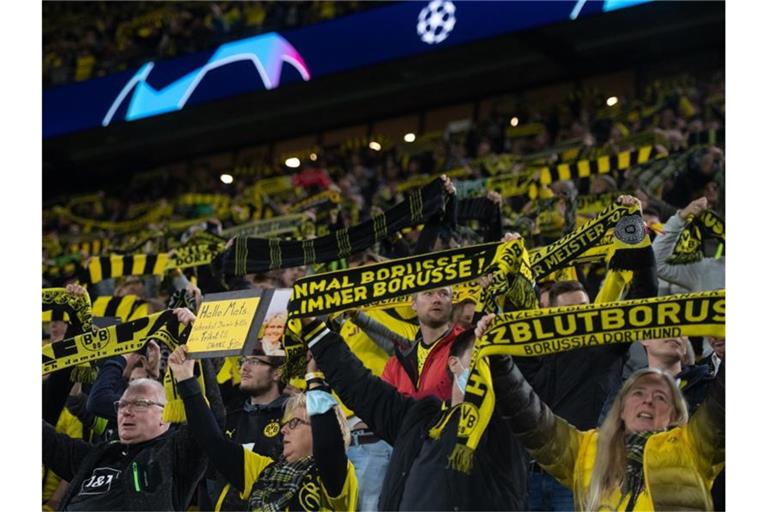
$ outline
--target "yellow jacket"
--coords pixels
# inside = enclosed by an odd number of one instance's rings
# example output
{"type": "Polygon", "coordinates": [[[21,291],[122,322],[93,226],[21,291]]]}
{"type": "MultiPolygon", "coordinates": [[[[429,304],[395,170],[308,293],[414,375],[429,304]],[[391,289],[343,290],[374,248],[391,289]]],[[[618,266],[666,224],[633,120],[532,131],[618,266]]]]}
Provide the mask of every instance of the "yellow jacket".
{"type": "MultiPolygon", "coordinates": [[[[714,479],[724,466],[725,456],[725,391],[723,370],[715,382],[709,396],[702,404],[686,425],[652,435],[648,440],[643,453],[644,487],[633,510],[713,510],[710,490],[714,479]]],[[[574,505],[579,508],[588,490],[596,457],[599,430],[580,431],[555,414],[541,401],[520,374],[521,384],[513,392],[521,399],[519,410],[510,409],[515,431],[532,456],[547,472],[574,491],[574,505]]],[[[600,510],[625,510],[628,499],[622,500],[618,489],[601,502],[600,510]]]]}

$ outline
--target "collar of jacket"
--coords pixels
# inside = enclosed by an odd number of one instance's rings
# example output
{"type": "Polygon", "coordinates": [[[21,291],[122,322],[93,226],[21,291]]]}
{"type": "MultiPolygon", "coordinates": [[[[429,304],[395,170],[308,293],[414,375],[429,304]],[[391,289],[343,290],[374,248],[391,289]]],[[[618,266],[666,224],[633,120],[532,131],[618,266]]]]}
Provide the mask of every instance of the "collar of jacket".
{"type": "Polygon", "coordinates": [[[250,398],[246,399],[243,404],[242,410],[247,413],[282,409],[284,405],[288,398],[288,395],[281,394],[280,396],[268,404],[251,404],[250,398]]]}

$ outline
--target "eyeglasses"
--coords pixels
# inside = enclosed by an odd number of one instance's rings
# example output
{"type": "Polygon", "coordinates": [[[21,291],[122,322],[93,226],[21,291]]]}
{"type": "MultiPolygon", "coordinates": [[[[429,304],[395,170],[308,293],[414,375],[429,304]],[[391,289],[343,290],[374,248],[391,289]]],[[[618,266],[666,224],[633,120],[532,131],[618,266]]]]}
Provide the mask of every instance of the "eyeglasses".
{"type": "Polygon", "coordinates": [[[288,421],[281,424],[281,428],[287,425],[290,430],[294,430],[295,429],[300,425],[310,425],[310,422],[309,422],[297,417],[294,417],[288,421]]]}
{"type": "Polygon", "coordinates": [[[125,400],[115,401],[113,405],[116,412],[118,412],[122,409],[124,409],[129,406],[131,406],[133,411],[138,412],[145,412],[152,406],[158,406],[163,408],[165,404],[157,402],[151,400],[141,399],[135,400],[125,400]]]}
{"type": "Polygon", "coordinates": [[[257,357],[248,357],[244,356],[239,358],[239,362],[240,366],[253,365],[261,365],[268,366],[274,368],[275,365],[268,361],[261,359],[257,357]]]}

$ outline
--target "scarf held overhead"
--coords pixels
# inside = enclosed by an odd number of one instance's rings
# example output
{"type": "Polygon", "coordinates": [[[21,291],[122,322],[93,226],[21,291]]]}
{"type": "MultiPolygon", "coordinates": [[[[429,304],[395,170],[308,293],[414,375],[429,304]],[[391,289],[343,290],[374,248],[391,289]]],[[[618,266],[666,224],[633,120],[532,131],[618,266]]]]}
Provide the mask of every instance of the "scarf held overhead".
{"type": "Polygon", "coordinates": [[[408,195],[406,200],[401,203],[361,224],[339,230],[318,238],[300,241],[289,241],[276,239],[248,238],[238,237],[232,246],[219,255],[214,263],[224,275],[239,275],[262,272],[269,270],[334,261],[366,249],[406,227],[416,225],[444,210],[445,194],[442,180],[438,179],[419,190],[408,195]]]}
{"type": "MultiPolygon", "coordinates": [[[[540,250],[531,253],[531,269],[535,278],[540,278],[569,265],[577,257],[584,253],[591,247],[598,244],[602,240],[609,229],[615,227],[621,218],[637,212],[637,208],[614,204],[603,210],[594,218],[584,224],[579,228],[540,250]]],[[[628,224],[626,229],[637,229],[635,224],[628,224]]]]}
{"type": "Polygon", "coordinates": [[[56,343],[45,345],[42,350],[42,375],[58,370],[82,363],[139,350],[143,347],[150,338],[158,339],[173,349],[179,344],[182,330],[177,318],[170,309],[128,322],[111,326],[82,334],[56,343]]]}
{"type": "Polygon", "coordinates": [[[322,315],[357,308],[373,302],[386,301],[423,291],[475,280],[479,277],[497,270],[514,273],[520,270],[525,250],[521,240],[511,242],[483,244],[397,259],[335,272],[330,272],[301,278],[294,284],[292,296],[288,307],[289,317],[296,318],[322,315]]]}
{"type": "Polygon", "coordinates": [[[529,356],[547,355],[582,348],[632,342],[645,339],[684,336],[725,336],[725,290],[708,292],[674,295],[645,299],[515,312],[498,316],[492,323],[483,337],[477,341],[473,350],[470,374],[462,407],[456,446],[449,458],[449,464],[452,468],[469,473],[472,469],[473,455],[494,410],[495,397],[487,358],[492,355],[529,356]]]}

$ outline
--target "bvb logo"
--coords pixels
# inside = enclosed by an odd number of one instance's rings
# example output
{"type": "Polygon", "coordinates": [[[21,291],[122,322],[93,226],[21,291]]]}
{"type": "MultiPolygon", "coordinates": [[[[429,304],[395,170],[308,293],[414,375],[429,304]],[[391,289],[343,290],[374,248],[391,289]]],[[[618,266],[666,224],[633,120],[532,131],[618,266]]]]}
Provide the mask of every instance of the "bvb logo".
{"type": "Polygon", "coordinates": [[[432,0],[427,7],[423,8],[418,16],[417,32],[423,42],[430,44],[438,44],[445,40],[453,29],[457,20],[454,15],[456,11],[455,5],[449,0],[432,0]]]}
{"type": "Polygon", "coordinates": [[[277,421],[273,421],[267,424],[263,430],[263,434],[267,437],[270,438],[274,437],[278,434],[280,430],[280,426],[277,421]]]}
{"type": "Polygon", "coordinates": [[[468,437],[478,422],[479,418],[479,412],[477,407],[473,404],[464,401],[461,408],[461,416],[459,424],[458,435],[462,437],[468,437]]]}
{"type": "Polygon", "coordinates": [[[309,482],[302,486],[299,492],[299,504],[304,510],[311,511],[320,510],[321,499],[319,486],[313,482],[309,482]]]}
{"type": "Polygon", "coordinates": [[[102,329],[92,333],[84,333],[82,339],[82,344],[84,348],[90,351],[97,352],[103,348],[107,343],[109,336],[107,329],[102,329]]]}

